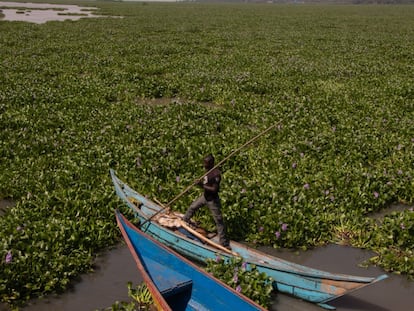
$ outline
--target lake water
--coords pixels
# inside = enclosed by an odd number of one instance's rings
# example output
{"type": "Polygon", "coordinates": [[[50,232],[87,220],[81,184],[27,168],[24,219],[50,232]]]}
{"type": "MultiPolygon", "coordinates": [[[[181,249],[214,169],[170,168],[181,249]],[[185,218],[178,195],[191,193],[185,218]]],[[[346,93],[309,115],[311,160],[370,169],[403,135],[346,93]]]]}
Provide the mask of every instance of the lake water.
{"type": "MultiPolygon", "coordinates": [[[[130,281],[134,284],[139,284],[143,281],[137,270],[136,266],[128,249],[125,245],[121,245],[101,256],[97,262],[97,268],[95,272],[82,276],[80,281],[75,284],[72,290],[62,295],[32,301],[22,311],[42,311],[46,310],[63,311],[82,311],[101,310],[110,306],[116,301],[129,301],[127,294],[127,282],[130,281]]],[[[339,311],[409,311],[414,304],[414,282],[408,280],[403,276],[388,274],[389,278],[346,295],[330,302],[339,311]]],[[[261,250],[276,256],[301,264],[331,272],[357,275],[362,276],[377,276],[383,274],[383,270],[377,267],[362,268],[358,266],[367,259],[373,256],[372,252],[346,246],[334,245],[328,245],[317,249],[299,253],[286,250],[277,250],[270,247],[262,247],[261,250]]],[[[322,311],[323,309],[313,304],[280,293],[275,296],[271,310],[284,311],[322,311]]]]}
{"type": "MultiPolygon", "coordinates": [[[[31,301],[29,305],[21,310],[28,311],[42,311],[46,310],[65,311],[84,311],[99,310],[109,307],[116,301],[129,301],[126,284],[130,281],[134,284],[142,283],[142,279],[126,246],[121,245],[101,255],[96,262],[96,268],[94,272],[82,276],[79,281],[74,284],[73,288],[64,294],[31,301]]],[[[389,274],[389,278],[372,285],[346,295],[330,302],[339,311],[402,311],[411,310],[414,305],[414,282],[409,280],[404,276],[389,274]]],[[[381,268],[375,267],[363,268],[358,265],[374,255],[372,252],[339,245],[330,245],[305,252],[294,252],[264,247],[260,250],[293,262],[335,273],[353,274],[363,276],[377,276],[384,273],[381,268]]],[[[7,2],[0,2],[1,12],[6,16],[1,20],[14,21],[23,21],[41,24],[50,21],[77,20],[81,18],[96,18],[101,16],[92,14],[97,8],[69,5],[7,2]],[[81,15],[60,15],[67,14],[83,14],[81,15]]],[[[317,306],[283,294],[278,294],[274,300],[271,310],[286,311],[309,311],[324,310],[317,306]]],[[[12,203],[4,201],[0,202],[0,215],[12,203]]],[[[0,310],[9,310],[4,305],[0,305],[0,310]]]]}
{"type": "Polygon", "coordinates": [[[82,18],[98,18],[104,16],[95,15],[94,12],[98,9],[94,7],[82,7],[75,5],[48,4],[46,3],[29,3],[7,2],[0,2],[1,11],[5,16],[0,20],[13,21],[22,21],[40,24],[50,21],[78,20],[82,18]],[[68,14],[76,14],[74,15],[66,15],[68,14]]]}
{"type": "MultiPolygon", "coordinates": [[[[125,245],[121,244],[98,257],[95,263],[95,269],[93,273],[83,275],[74,283],[72,288],[62,295],[48,296],[42,299],[32,300],[22,311],[43,311],[47,310],[60,311],[81,311],[102,310],[109,307],[116,301],[130,301],[127,292],[127,283],[131,282],[135,285],[142,283],[142,278],[128,249],[125,245]]],[[[385,273],[381,268],[372,266],[365,268],[359,266],[375,254],[371,251],[358,249],[354,247],[331,244],[326,246],[306,251],[296,251],[275,249],[271,247],[260,247],[259,250],[292,262],[334,273],[339,273],[372,277],[385,273]]],[[[414,305],[414,281],[410,281],[404,276],[393,274],[388,274],[389,278],[355,291],[330,302],[339,311],[402,311],[411,310],[414,305]]],[[[274,299],[270,310],[285,311],[322,311],[323,309],[315,305],[290,296],[278,293],[274,299]]],[[[0,211],[5,212],[7,208],[15,205],[15,201],[4,199],[0,201],[0,211]]],[[[409,207],[400,205],[391,207],[387,212],[398,211],[409,207]]],[[[10,311],[7,307],[0,304],[0,311],[10,311]]],[[[385,212],[376,216],[382,217],[385,212]]]]}

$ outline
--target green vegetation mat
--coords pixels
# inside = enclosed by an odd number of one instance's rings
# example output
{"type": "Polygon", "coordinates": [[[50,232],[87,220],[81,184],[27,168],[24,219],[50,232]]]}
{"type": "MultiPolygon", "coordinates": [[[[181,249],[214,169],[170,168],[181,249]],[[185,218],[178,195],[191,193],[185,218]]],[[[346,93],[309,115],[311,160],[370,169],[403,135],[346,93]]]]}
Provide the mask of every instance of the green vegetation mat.
{"type": "MultiPolygon", "coordinates": [[[[75,276],[90,270],[94,256],[120,239],[112,209],[123,206],[113,190],[108,170],[113,167],[120,177],[140,192],[164,202],[171,200],[203,173],[201,158],[211,152],[219,160],[275,122],[280,126],[223,164],[222,200],[224,216],[232,239],[278,247],[307,248],[330,242],[338,242],[371,249],[379,254],[371,261],[387,270],[414,276],[414,213],[412,209],[414,198],[414,6],[261,5],[176,3],[172,4],[92,2],[102,14],[124,18],[101,18],[41,24],[0,21],[0,198],[13,199],[17,204],[0,218],[0,300],[16,305],[30,298],[64,290],[75,276]],[[407,204],[407,209],[376,220],[369,216],[393,203],[407,204]]],[[[183,212],[199,190],[195,189],[172,207],[183,212]]],[[[214,228],[209,211],[196,215],[206,228],[214,228]]]]}

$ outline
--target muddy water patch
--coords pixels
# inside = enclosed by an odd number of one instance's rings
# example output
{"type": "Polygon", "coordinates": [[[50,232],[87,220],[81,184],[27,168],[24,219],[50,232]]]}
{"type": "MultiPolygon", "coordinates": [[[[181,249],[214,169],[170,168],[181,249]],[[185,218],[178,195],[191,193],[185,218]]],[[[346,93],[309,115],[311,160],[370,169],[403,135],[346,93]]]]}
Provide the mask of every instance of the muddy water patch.
{"type": "Polygon", "coordinates": [[[8,199],[0,199],[0,216],[2,216],[6,213],[7,209],[15,206],[16,204],[14,200],[8,199]]]}
{"type": "MultiPolygon", "coordinates": [[[[332,244],[327,246],[305,251],[276,250],[270,247],[263,247],[261,250],[286,260],[314,268],[334,273],[347,274],[368,277],[375,277],[385,273],[381,268],[373,266],[363,267],[362,264],[370,258],[376,255],[374,252],[351,247],[332,244]]],[[[408,280],[406,276],[387,273],[388,278],[350,293],[329,302],[329,304],[335,306],[337,311],[401,311],[410,310],[414,304],[414,281],[408,280]]],[[[290,310],[282,304],[286,301],[282,295],[278,295],[280,302],[276,301],[272,310],[290,310]]],[[[301,310],[311,311],[314,308],[308,304],[304,304],[301,310]]]]}
{"type": "Polygon", "coordinates": [[[0,8],[1,12],[4,16],[0,20],[13,21],[22,21],[40,24],[50,21],[78,20],[82,18],[90,18],[109,17],[107,16],[101,16],[95,14],[98,8],[94,7],[82,7],[75,5],[47,4],[49,3],[29,3],[7,2],[0,2],[0,8]]]}
{"type": "MultiPolygon", "coordinates": [[[[122,245],[110,251],[100,258],[97,264],[99,268],[93,273],[82,276],[81,281],[75,284],[72,290],[62,295],[32,301],[22,311],[54,310],[58,311],[75,310],[80,311],[101,310],[112,305],[116,301],[131,301],[127,295],[127,282],[131,280],[135,286],[142,282],[142,278],[127,247],[122,245]]],[[[371,266],[367,268],[361,267],[362,263],[376,254],[372,252],[347,246],[329,245],[328,246],[306,251],[277,250],[270,247],[261,247],[260,249],[272,255],[300,264],[330,272],[356,275],[361,276],[378,276],[385,273],[381,268],[371,266]]],[[[339,311],[401,311],[410,310],[414,302],[414,283],[403,276],[388,274],[389,278],[346,295],[330,302],[339,311]]],[[[286,311],[318,311],[325,310],[316,305],[278,292],[274,297],[272,305],[269,310],[286,311]]]]}
{"type": "Polygon", "coordinates": [[[47,296],[44,298],[31,300],[27,306],[22,309],[22,311],[42,311],[46,310],[63,311],[81,311],[102,310],[111,306],[117,301],[130,301],[128,294],[127,283],[132,282],[133,286],[141,284],[142,278],[138,271],[136,264],[127,247],[123,244],[113,249],[108,251],[96,260],[94,272],[87,274],[81,276],[79,281],[73,284],[73,287],[64,294],[52,296],[47,296]]]}
{"type": "Polygon", "coordinates": [[[371,214],[370,217],[378,221],[380,221],[386,216],[390,215],[395,212],[400,213],[398,212],[403,212],[409,210],[411,210],[411,212],[414,208],[414,206],[405,204],[393,204],[388,207],[378,212],[374,213],[371,214]]]}

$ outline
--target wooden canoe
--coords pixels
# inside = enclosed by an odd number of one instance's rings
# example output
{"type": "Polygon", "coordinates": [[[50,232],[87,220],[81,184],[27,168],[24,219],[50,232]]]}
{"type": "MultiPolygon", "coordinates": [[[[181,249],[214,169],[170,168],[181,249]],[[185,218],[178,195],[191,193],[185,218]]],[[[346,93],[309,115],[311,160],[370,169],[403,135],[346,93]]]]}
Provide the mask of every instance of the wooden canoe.
{"type": "Polygon", "coordinates": [[[188,260],[143,232],[132,224],[117,210],[116,215],[118,225],[141,274],[150,291],[157,309],[165,311],[172,310],[176,311],[187,310],[266,310],[257,304],[196,266],[188,260]]]}
{"type": "MultiPolygon", "coordinates": [[[[336,309],[327,303],[332,300],[358,289],[375,283],[388,277],[385,273],[377,277],[365,277],[333,273],[293,263],[264,253],[232,240],[230,244],[232,251],[236,253],[246,261],[248,265],[254,264],[260,272],[263,272],[274,279],[273,288],[278,291],[317,304],[326,309],[336,309]]],[[[109,170],[117,194],[135,213],[140,219],[143,224],[141,229],[162,243],[171,247],[180,253],[194,260],[203,262],[207,259],[215,259],[218,254],[227,261],[233,255],[216,248],[191,236],[186,235],[181,232],[161,225],[151,218],[155,214],[168,214],[167,210],[160,212],[162,207],[134,190],[118,178],[113,170],[109,170]]]]}

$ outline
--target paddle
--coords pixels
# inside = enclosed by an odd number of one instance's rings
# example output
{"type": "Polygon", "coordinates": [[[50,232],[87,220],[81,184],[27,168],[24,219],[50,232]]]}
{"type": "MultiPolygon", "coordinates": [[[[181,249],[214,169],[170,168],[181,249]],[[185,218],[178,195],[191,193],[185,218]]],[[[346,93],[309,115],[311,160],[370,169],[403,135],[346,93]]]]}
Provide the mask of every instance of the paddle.
{"type": "Polygon", "coordinates": [[[221,165],[231,157],[242,149],[256,140],[260,137],[267,133],[272,129],[278,125],[278,123],[275,123],[254,137],[249,140],[241,146],[233,151],[225,158],[218,163],[212,168],[196,180],[178,195],[165,205],[161,205],[164,207],[158,211],[146,220],[144,222],[142,225],[149,221],[154,217],[165,210],[170,208],[171,204],[178,200],[180,198],[185,194],[193,187],[197,185],[198,181],[205,177],[206,176],[215,169],[219,167],[221,165]]]}

